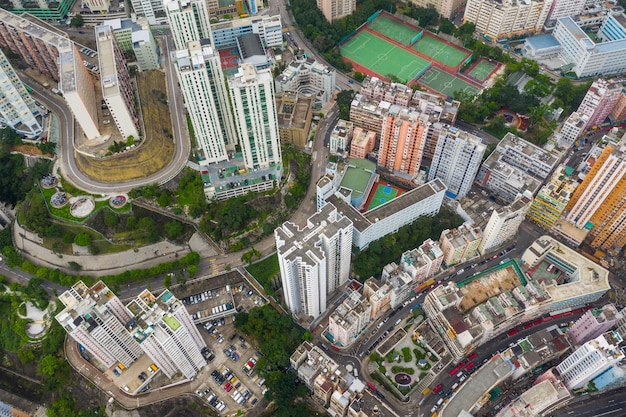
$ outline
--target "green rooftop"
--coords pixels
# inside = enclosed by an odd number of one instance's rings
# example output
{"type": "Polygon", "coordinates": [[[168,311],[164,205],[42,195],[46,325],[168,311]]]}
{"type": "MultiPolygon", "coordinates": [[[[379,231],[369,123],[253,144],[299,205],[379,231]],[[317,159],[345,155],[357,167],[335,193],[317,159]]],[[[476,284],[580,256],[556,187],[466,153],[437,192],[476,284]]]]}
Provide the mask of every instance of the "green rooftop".
{"type": "Polygon", "coordinates": [[[162,319],[173,331],[175,331],[181,326],[178,320],[174,317],[169,315],[165,315],[162,319]]]}
{"type": "Polygon", "coordinates": [[[358,198],[362,196],[367,186],[372,175],[375,171],[375,164],[369,160],[363,159],[349,159],[348,167],[340,185],[346,188],[352,190],[352,198],[358,198]]]}

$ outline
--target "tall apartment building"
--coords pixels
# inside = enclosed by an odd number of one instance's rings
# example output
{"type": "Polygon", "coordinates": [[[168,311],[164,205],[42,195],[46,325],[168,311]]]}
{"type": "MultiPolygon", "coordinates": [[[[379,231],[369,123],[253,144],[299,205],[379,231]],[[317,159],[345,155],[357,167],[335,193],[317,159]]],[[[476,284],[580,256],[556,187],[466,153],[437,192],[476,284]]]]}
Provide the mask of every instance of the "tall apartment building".
{"type": "Polygon", "coordinates": [[[158,297],[153,295],[149,290],[144,290],[127,305],[127,309],[132,313],[132,320],[127,323],[128,331],[141,347],[169,379],[179,372],[187,379],[192,379],[206,363],[201,351],[206,345],[192,319],[182,302],[178,299],[168,290],[163,291],[158,297]]]}
{"type": "Polygon", "coordinates": [[[42,116],[38,106],[27,91],[24,85],[2,51],[0,51],[0,120],[20,134],[30,138],[34,138],[41,134],[43,130],[42,121],[42,116]]]}
{"type": "Polygon", "coordinates": [[[173,55],[173,62],[192,124],[198,145],[201,149],[200,164],[204,165],[228,160],[228,151],[233,150],[236,142],[231,112],[223,73],[221,67],[219,54],[208,43],[208,39],[201,42],[190,42],[187,49],[175,51],[173,55]]]}
{"type": "Polygon", "coordinates": [[[278,131],[277,116],[272,73],[270,69],[257,70],[252,64],[242,64],[235,75],[228,80],[235,122],[246,169],[266,168],[282,163],[280,143],[278,131]]]}
{"type": "Polygon", "coordinates": [[[336,74],[334,68],[330,68],[305,55],[297,55],[294,59],[275,80],[276,92],[279,93],[286,91],[297,91],[303,94],[314,98],[314,107],[319,110],[328,103],[334,94],[336,82],[336,74]]]}
{"type": "Polygon", "coordinates": [[[12,0],[8,3],[12,5],[11,12],[17,15],[28,14],[44,20],[62,20],[66,18],[74,2],[73,0],[39,0],[36,2],[30,2],[26,0],[12,0]]]}
{"type": "Polygon", "coordinates": [[[481,230],[477,227],[467,222],[455,229],[447,229],[442,231],[439,242],[443,255],[442,261],[449,267],[465,261],[472,258],[476,257],[478,248],[483,238],[481,230]]]}
{"type": "Polygon", "coordinates": [[[602,124],[607,117],[612,112],[614,106],[618,100],[622,89],[621,83],[616,83],[612,81],[608,81],[603,79],[598,79],[593,82],[578,108],[577,113],[581,115],[585,115],[589,118],[587,126],[590,126],[602,124]]]}
{"type": "Polygon", "coordinates": [[[117,43],[110,26],[102,25],[95,28],[96,39],[100,69],[100,78],[103,98],[109,109],[111,116],[123,138],[131,137],[139,138],[139,118],[136,111],[132,85],[128,66],[125,58],[117,43]]]}
{"type": "Polygon", "coordinates": [[[591,243],[593,247],[619,252],[626,243],[626,148],[624,138],[617,144],[611,143],[607,144],[573,195],[566,207],[567,213],[566,220],[580,228],[590,228],[593,239],[591,243]]]}
{"type": "Polygon", "coordinates": [[[333,204],[327,204],[307,220],[307,226],[302,229],[290,222],[286,222],[274,231],[285,301],[289,310],[295,315],[316,318],[326,310],[328,296],[348,280],[351,254],[353,224],[347,217],[342,217],[333,204]]]}
{"type": "Polygon", "coordinates": [[[460,11],[465,4],[465,0],[411,0],[410,4],[425,8],[430,6],[434,6],[441,16],[451,19],[456,13],[456,12],[460,11]]]}
{"type": "Polygon", "coordinates": [[[543,228],[548,230],[554,227],[564,210],[572,195],[578,186],[578,182],[576,177],[572,177],[573,169],[561,165],[555,171],[548,181],[536,195],[526,215],[528,219],[534,222],[543,228]]]}
{"type": "Polygon", "coordinates": [[[367,298],[371,307],[370,316],[373,319],[380,317],[391,308],[391,294],[392,292],[391,285],[387,283],[382,283],[378,280],[370,276],[364,283],[363,292],[363,296],[367,298]]]}
{"type": "Polygon", "coordinates": [[[580,345],[598,337],[615,326],[624,315],[612,304],[607,304],[599,308],[593,308],[582,315],[567,332],[567,336],[573,345],[580,345]]]}
{"type": "Polygon", "coordinates": [[[516,235],[519,227],[523,220],[530,205],[531,201],[527,196],[521,196],[511,204],[500,209],[492,211],[490,219],[483,232],[483,238],[477,250],[483,255],[495,249],[516,235]]]}
{"type": "Polygon", "coordinates": [[[167,16],[164,7],[164,0],[130,0],[132,8],[137,15],[146,17],[150,25],[163,24],[167,23],[167,16]]]}
{"type": "Polygon", "coordinates": [[[589,116],[574,111],[567,119],[562,126],[558,134],[554,134],[558,139],[559,145],[568,148],[573,145],[575,141],[579,138],[585,129],[589,124],[589,116]]]}
{"type": "Polygon", "coordinates": [[[468,0],[465,10],[464,21],[476,24],[476,31],[487,36],[494,41],[500,39],[518,35],[540,32],[549,14],[553,0],[505,0],[501,1],[495,0],[468,0]]]}
{"type": "Polygon", "coordinates": [[[556,369],[568,389],[573,390],[583,387],[591,380],[624,359],[624,355],[618,346],[623,340],[617,332],[608,332],[584,344],[557,366],[556,369]]]}
{"type": "Polygon", "coordinates": [[[317,0],[317,7],[321,10],[327,21],[332,22],[352,14],[356,8],[356,0],[317,0]]]}
{"type": "Polygon", "coordinates": [[[103,282],[99,281],[89,288],[82,281],[79,281],[58,297],[65,307],[63,311],[56,315],[56,319],[70,336],[77,342],[84,346],[87,351],[106,366],[111,367],[119,362],[128,367],[138,359],[143,353],[140,345],[127,330],[124,325],[132,319],[133,315],[103,282]]]}
{"type": "Polygon", "coordinates": [[[558,57],[570,67],[570,71],[575,73],[580,78],[602,75],[618,74],[624,72],[626,68],[626,39],[597,43],[589,37],[585,31],[579,27],[575,20],[570,17],[564,17],[557,20],[554,31],[553,36],[561,46],[558,57]]]}
{"type": "Polygon", "coordinates": [[[383,167],[395,174],[403,174],[413,178],[419,173],[425,141],[426,133],[428,129],[428,117],[406,108],[397,109],[393,108],[383,119],[381,129],[380,145],[378,155],[378,165],[383,167]]]}
{"type": "Polygon", "coordinates": [[[100,136],[97,120],[97,105],[92,77],[82,63],[82,59],[73,42],[68,38],[66,34],[29,15],[17,16],[0,8],[0,46],[4,47],[19,55],[29,66],[49,78],[59,82],[58,88],[62,91],[67,104],[88,139],[94,139],[100,136]]]}
{"type": "Polygon", "coordinates": [[[107,25],[111,27],[118,44],[122,51],[126,54],[131,54],[135,56],[139,71],[155,70],[160,68],[160,57],[158,51],[158,46],[150,28],[147,18],[144,15],[135,19],[113,19],[105,21],[102,25],[107,25]]]}
{"type": "Polygon", "coordinates": [[[333,129],[330,135],[330,141],[329,145],[330,154],[335,155],[339,154],[342,155],[345,153],[350,143],[351,139],[353,135],[353,125],[351,122],[341,119],[339,119],[337,123],[333,129]]]}
{"type": "Polygon", "coordinates": [[[356,158],[365,159],[369,153],[373,152],[376,142],[376,133],[371,131],[365,130],[359,127],[354,127],[350,148],[350,158],[356,158]]]}
{"type": "Polygon", "coordinates": [[[447,195],[452,198],[463,198],[469,191],[479,169],[482,161],[483,156],[487,148],[480,138],[467,132],[454,128],[450,128],[440,132],[429,173],[428,179],[432,181],[435,177],[441,179],[448,188],[447,195]]]}
{"type": "Polygon", "coordinates": [[[187,48],[188,42],[195,41],[199,41],[203,39],[211,39],[211,28],[206,1],[202,0],[164,0],[163,4],[171,30],[173,36],[175,48],[179,50],[187,48]]]}

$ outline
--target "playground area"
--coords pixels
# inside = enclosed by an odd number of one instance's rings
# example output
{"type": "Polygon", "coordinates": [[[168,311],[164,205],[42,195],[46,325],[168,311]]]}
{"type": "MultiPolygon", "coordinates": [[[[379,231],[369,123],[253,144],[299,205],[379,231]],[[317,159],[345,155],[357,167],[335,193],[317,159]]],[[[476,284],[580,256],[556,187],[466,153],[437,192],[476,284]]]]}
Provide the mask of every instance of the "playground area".
{"type": "Polygon", "coordinates": [[[431,65],[428,61],[404,49],[400,46],[394,44],[367,31],[360,31],[344,44],[341,48],[341,54],[346,58],[359,66],[363,67],[365,72],[388,79],[392,76],[397,77],[401,82],[406,83],[413,79],[431,65]]]}
{"type": "Polygon", "coordinates": [[[477,62],[467,71],[467,75],[481,82],[485,82],[498,68],[499,64],[491,61],[484,58],[482,58],[477,62]]]}
{"type": "Polygon", "coordinates": [[[465,51],[433,36],[425,33],[416,43],[412,45],[412,49],[420,53],[429,57],[447,67],[456,68],[472,54],[466,50],[465,51]]]}
{"type": "Polygon", "coordinates": [[[392,200],[400,195],[406,191],[394,186],[389,184],[377,182],[373,188],[373,190],[368,197],[368,200],[365,206],[366,207],[365,212],[369,211],[383,204],[392,200]]]}
{"type": "Polygon", "coordinates": [[[454,91],[462,91],[472,95],[478,92],[479,88],[453,75],[438,68],[433,67],[424,73],[418,80],[419,83],[446,96],[453,96],[454,91]]]}
{"type": "Polygon", "coordinates": [[[381,14],[367,25],[371,29],[379,33],[404,45],[410,45],[410,44],[415,36],[423,30],[411,27],[396,20],[391,17],[384,14],[381,14]]]}
{"type": "Polygon", "coordinates": [[[238,68],[239,58],[238,52],[236,48],[232,49],[226,49],[218,51],[220,56],[221,64],[223,69],[227,69],[238,68]]]}

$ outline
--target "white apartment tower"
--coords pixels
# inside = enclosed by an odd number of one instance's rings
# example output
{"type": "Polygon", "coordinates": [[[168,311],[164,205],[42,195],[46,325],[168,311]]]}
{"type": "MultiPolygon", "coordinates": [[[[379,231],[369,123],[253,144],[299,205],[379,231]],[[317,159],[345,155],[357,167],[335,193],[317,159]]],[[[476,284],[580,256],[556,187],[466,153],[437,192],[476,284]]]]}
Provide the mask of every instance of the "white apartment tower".
{"type": "Polygon", "coordinates": [[[463,198],[469,191],[479,169],[482,161],[483,156],[487,148],[485,144],[482,143],[481,138],[466,132],[453,128],[443,129],[438,139],[431,166],[429,172],[429,181],[437,178],[441,179],[448,188],[447,195],[453,198],[463,198]]]}
{"type": "Polygon", "coordinates": [[[201,154],[201,166],[228,160],[228,150],[233,150],[236,140],[224,77],[221,67],[219,55],[204,39],[203,42],[189,42],[188,48],[173,52],[173,61],[183,95],[191,120],[196,138],[201,154]]]}
{"type": "Polygon", "coordinates": [[[562,362],[556,368],[568,389],[573,390],[583,387],[591,380],[624,359],[624,355],[618,346],[623,340],[617,332],[608,332],[584,344],[562,362]]]}
{"type": "Polygon", "coordinates": [[[256,70],[253,64],[241,64],[235,75],[228,80],[236,127],[245,164],[247,169],[266,168],[282,162],[277,119],[276,104],[274,94],[273,78],[270,69],[256,70]]]}
{"type": "Polygon", "coordinates": [[[547,20],[551,21],[570,16],[576,16],[582,13],[583,9],[590,3],[586,0],[554,0],[547,20]]]}
{"type": "Polygon", "coordinates": [[[192,379],[202,367],[206,366],[206,362],[201,353],[201,349],[206,346],[198,330],[183,304],[167,289],[156,298],[149,290],[144,290],[126,306],[133,314],[133,319],[126,325],[129,331],[142,348],[167,377],[171,378],[179,371],[186,379],[192,379]]]}
{"type": "Polygon", "coordinates": [[[174,40],[175,48],[179,50],[187,48],[188,42],[204,39],[212,39],[211,33],[211,29],[207,5],[205,0],[164,0],[163,4],[170,26],[174,40]]]}
{"type": "Polygon", "coordinates": [[[115,365],[119,362],[128,367],[143,354],[140,344],[135,340],[125,327],[133,315],[103,282],[99,281],[91,287],[87,287],[82,281],[79,281],[68,290],[61,294],[59,298],[66,308],[56,316],[56,319],[74,340],[84,346],[87,351],[108,367],[115,365]]]}
{"type": "Polygon", "coordinates": [[[324,15],[327,20],[331,23],[346,16],[351,15],[356,8],[356,0],[317,0],[317,5],[324,15]]]}
{"type": "Polygon", "coordinates": [[[111,116],[123,138],[133,136],[136,140],[139,136],[139,119],[135,107],[133,93],[134,89],[132,85],[127,62],[115,38],[111,26],[102,25],[95,28],[96,39],[100,66],[100,78],[103,98],[108,106],[111,116]]]}
{"type": "Polygon", "coordinates": [[[41,134],[43,130],[41,114],[38,107],[15,72],[8,60],[2,51],[0,51],[0,118],[4,123],[12,128],[18,133],[30,138],[33,138],[41,134]]]}
{"type": "Polygon", "coordinates": [[[521,196],[511,204],[500,209],[492,211],[490,219],[483,232],[483,238],[477,250],[483,255],[498,247],[516,235],[519,227],[523,220],[532,200],[525,196],[521,196]]]}
{"type": "Polygon", "coordinates": [[[348,281],[351,255],[353,225],[351,221],[341,216],[333,204],[327,204],[307,220],[307,226],[302,229],[290,222],[286,222],[275,230],[275,237],[285,301],[289,310],[295,315],[316,318],[326,310],[327,296],[348,281]]]}
{"type": "Polygon", "coordinates": [[[549,14],[553,0],[468,0],[465,10],[464,21],[476,24],[476,31],[495,41],[499,39],[521,34],[540,32],[549,14]]]}

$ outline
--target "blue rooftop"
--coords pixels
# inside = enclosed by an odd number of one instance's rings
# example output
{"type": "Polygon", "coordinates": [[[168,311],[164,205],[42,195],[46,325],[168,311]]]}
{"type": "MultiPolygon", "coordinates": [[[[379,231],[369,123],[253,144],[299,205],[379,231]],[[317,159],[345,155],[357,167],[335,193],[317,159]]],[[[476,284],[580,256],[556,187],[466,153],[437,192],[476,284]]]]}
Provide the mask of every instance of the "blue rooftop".
{"type": "Polygon", "coordinates": [[[537,50],[554,47],[560,46],[560,43],[551,35],[543,34],[545,35],[540,35],[527,38],[526,40],[533,48],[537,50]]]}

